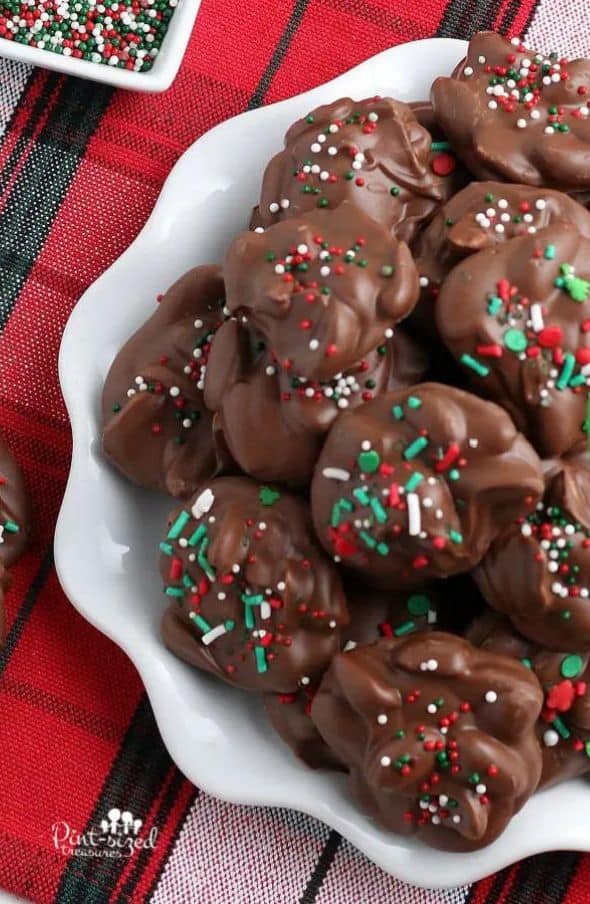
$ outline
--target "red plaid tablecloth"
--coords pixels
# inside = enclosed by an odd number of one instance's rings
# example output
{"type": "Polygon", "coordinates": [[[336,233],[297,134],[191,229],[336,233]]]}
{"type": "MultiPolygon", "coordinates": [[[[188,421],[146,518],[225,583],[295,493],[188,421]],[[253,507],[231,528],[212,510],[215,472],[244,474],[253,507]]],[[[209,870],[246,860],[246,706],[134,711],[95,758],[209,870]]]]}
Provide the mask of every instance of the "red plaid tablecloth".
{"type": "Polygon", "coordinates": [[[14,570],[14,585],[8,596],[8,638],[0,659],[0,886],[36,902],[152,902],[156,904],[463,904],[584,904],[590,900],[590,857],[565,852],[535,857],[471,887],[433,892],[408,887],[381,872],[334,832],[309,818],[285,811],[233,806],[214,800],[183,778],[164,749],[139,677],[122,652],[82,620],[60,591],[52,559],[53,530],[68,471],[70,435],[57,377],[57,355],[62,331],[73,305],[89,284],[124,250],[143,224],[175,159],[203,132],[235,113],[309,89],[395,43],[431,36],[466,37],[483,27],[523,35],[543,48],[590,55],[586,0],[248,0],[203,0],[184,62],[170,91],[154,97],[123,93],[0,59],[0,424],[25,471],[36,513],[33,544],[14,570]],[[113,807],[126,808],[143,821],[142,834],[157,826],[157,843],[123,859],[71,857],[54,848],[52,825],[60,819],[82,834],[99,825],[113,807]]]}

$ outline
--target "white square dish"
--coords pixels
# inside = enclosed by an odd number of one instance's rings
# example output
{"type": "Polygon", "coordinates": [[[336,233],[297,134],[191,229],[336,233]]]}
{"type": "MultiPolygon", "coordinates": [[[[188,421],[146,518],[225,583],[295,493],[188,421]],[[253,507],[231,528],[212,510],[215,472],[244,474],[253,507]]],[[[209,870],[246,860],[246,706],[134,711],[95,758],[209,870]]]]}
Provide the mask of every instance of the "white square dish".
{"type": "Polygon", "coordinates": [[[74,447],[70,476],[57,528],[55,544],[56,563],[63,588],[80,613],[125,650],[143,677],[163,739],[177,765],[194,783],[213,795],[239,803],[286,806],[312,814],[343,834],[378,865],[402,880],[429,887],[446,887],[471,882],[530,854],[553,849],[590,849],[590,786],[578,779],[535,796],[493,845],[472,854],[451,854],[428,849],[415,839],[399,838],[382,831],[356,809],[347,796],[343,776],[305,769],[273,733],[256,698],[225,687],[178,661],[159,640],[159,621],[164,605],[157,565],[157,550],[171,501],[127,485],[101,458],[99,401],[104,377],[117,350],[151,312],[155,296],[192,265],[221,260],[227,241],[247,224],[250,208],[257,198],[264,164],[280,147],[287,126],[315,106],[348,94],[356,98],[384,93],[409,101],[426,98],[434,76],[449,73],[465,51],[465,42],[434,39],[389,49],[330,83],[276,105],[249,112],[220,125],[197,141],[177,163],[144,230],[115,264],[86,293],[74,311],[65,332],[60,353],[60,378],[72,425],[74,447]]]}
{"type": "Polygon", "coordinates": [[[151,69],[144,72],[134,72],[101,63],[96,63],[56,53],[52,51],[24,45],[0,37],[0,56],[74,76],[132,90],[154,93],[166,90],[175,78],[183,58],[197,13],[201,4],[201,0],[180,0],[172,16],[158,55],[151,69]]]}

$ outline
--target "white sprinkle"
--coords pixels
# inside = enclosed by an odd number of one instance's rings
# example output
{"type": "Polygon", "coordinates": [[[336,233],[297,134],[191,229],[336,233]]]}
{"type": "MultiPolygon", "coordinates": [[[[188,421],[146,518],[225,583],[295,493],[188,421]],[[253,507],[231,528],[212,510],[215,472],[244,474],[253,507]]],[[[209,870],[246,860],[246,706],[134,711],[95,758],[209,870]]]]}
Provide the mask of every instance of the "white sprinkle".
{"type": "Polygon", "coordinates": [[[277,213],[280,209],[278,202],[273,202],[269,204],[269,212],[275,214],[273,213],[277,213]]]}
{"type": "Polygon", "coordinates": [[[466,77],[469,77],[473,75],[473,68],[469,66],[468,66],[464,68],[463,73],[466,77]]]}
{"type": "Polygon", "coordinates": [[[492,110],[496,110],[498,106],[497,102],[493,100],[490,100],[488,103],[488,108],[492,110]]]}
{"type": "Polygon", "coordinates": [[[372,122],[377,122],[379,118],[378,114],[373,111],[368,114],[368,120],[372,122]]]}
{"type": "Polygon", "coordinates": [[[385,330],[385,337],[386,339],[390,339],[392,338],[394,334],[394,330],[391,328],[389,328],[385,330]]]}
{"type": "Polygon", "coordinates": [[[484,698],[487,703],[492,703],[496,702],[498,698],[498,694],[494,691],[490,690],[485,693],[484,698]]]}
{"type": "Polygon", "coordinates": [[[532,110],[531,110],[529,115],[532,120],[536,120],[540,119],[541,114],[539,110],[535,109],[534,109],[532,110]]]}
{"type": "Polygon", "coordinates": [[[382,756],[380,761],[381,765],[385,767],[389,767],[391,764],[391,759],[389,756],[385,755],[383,756],[382,756]]]}
{"type": "Polygon", "coordinates": [[[329,148],[328,146],[327,153],[331,156],[335,156],[337,153],[337,148],[334,146],[330,146],[329,148]]]}
{"type": "Polygon", "coordinates": [[[270,618],[272,613],[272,610],[270,605],[267,601],[263,601],[260,606],[260,616],[262,620],[266,620],[270,618]]]}
{"type": "Polygon", "coordinates": [[[522,524],[521,529],[521,534],[526,537],[531,536],[532,534],[532,529],[531,525],[526,522],[522,524]]]}
{"type": "Polygon", "coordinates": [[[377,717],[377,723],[381,725],[383,725],[387,724],[388,720],[388,718],[386,714],[379,714],[377,717]]]}
{"type": "Polygon", "coordinates": [[[302,676],[300,680],[301,685],[306,686],[310,684],[310,678],[307,676],[302,676]]]}
{"type": "Polygon", "coordinates": [[[537,210],[544,210],[546,207],[546,201],[543,199],[537,199],[535,203],[535,206],[537,210]]]}
{"type": "Polygon", "coordinates": [[[277,589],[281,592],[282,592],[286,589],[286,585],[284,581],[280,581],[277,585],[277,589]]]}
{"type": "Polygon", "coordinates": [[[322,472],[323,476],[328,479],[340,481],[348,481],[351,477],[350,472],[344,469],[336,467],[325,467],[322,472]]]}
{"type": "Polygon", "coordinates": [[[530,308],[530,315],[531,319],[532,327],[535,332],[539,332],[544,329],[544,320],[542,311],[542,307],[540,303],[533,303],[530,308]]]}
{"type": "Polygon", "coordinates": [[[559,736],[557,732],[553,729],[549,729],[543,734],[543,739],[545,746],[550,747],[556,746],[559,742],[559,736]]]}
{"type": "Polygon", "coordinates": [[[288,209],[290,206],[290,200],[286,198],[280,200],[280,207],[283,209],[288,209]]]}
{"type": "Polygon", "coordinates": [[[317,142],[315,142],[311,145],[310,149],[312,153],[319,153],[321,150],[321,146],[322,145],[317,142]]]}
{"type": "Polygon", "coordinates": [[[523,129],[526,128],[527,124],[526,120],[523,118],[519,118],[516,123],[517,128],[523,129]]]}
{"type": "Polygon", "coordinates": [[[420,276],[419,280],[419,284],[421,287],[425,287],[429,285],[429,281],[428,277],[424,276],[420,276]]]}
{"type": "Polygon", "coordinates": [[[483,64],[486,62],[486,58],[484,55],[480,55],[478,58],[478,62],[479,64],[483,64]]]}
{"type": "Polygon", "coordinates": [[[476,785],[475,789],[476,793],[480,794],[485,794],[487,790],[487,786],[481,783],[476,785]]]}
{"type": "Polygon", "coordinates": [[[408,532],[410,536],[418,536],[421,531],[421,520],[420,499],[418,495],[411,492],[407,494],[408,522],[408,532]]]}
{"type": "Polygon", "coordinates": [[[458,814],[454,814],[452,817],[452,822],[455,824],[459,824],[461,821],[461,816],[458,814]]]}
{"type": "Polygon", "coordinates": [[[505,210],[508,206],[508,201],[505,199],[499,199],[497,203],[497,205],[500,209],[505,210]]]}
{"type": "Polygon", "coordinates": [[[191,512],[194,518],[198,520],[203,515],[210,511],[215,499],[214,495],[211,489],[207,488],[199,495],[192,507],[191,512]]]}
{"type": "Polygon", "coordinates": [[[223,623],[216,626],[209,631],[203,635],[201,639],[203,644],[207,646],[215,640],[221,636],[227,633],[227,629],[223,623]]]}
{"type": "Polygon", "coordinates": [[[309,345],[310,350],[314,351],[318,349],[319,347],[319,342],[317,339],[314,339],[310,340],[309,345]]]}
{"type": "MultiPolygon", "coordinates": [[[[345,645],[343,649],[343,652],[347,652],[352,650],[356,648],[357,645],[356,642],[349,640],[345,645]]],[[[338,560],[339,562],[339,557],[335,557],[334,560],[338,560]]]]}
{"type": "Polygon", "coordinates": [[[437,708],[435,704],[431,703],[426,707],[426,711],[430,714],[434,714],[437,712],[437,708]]]}

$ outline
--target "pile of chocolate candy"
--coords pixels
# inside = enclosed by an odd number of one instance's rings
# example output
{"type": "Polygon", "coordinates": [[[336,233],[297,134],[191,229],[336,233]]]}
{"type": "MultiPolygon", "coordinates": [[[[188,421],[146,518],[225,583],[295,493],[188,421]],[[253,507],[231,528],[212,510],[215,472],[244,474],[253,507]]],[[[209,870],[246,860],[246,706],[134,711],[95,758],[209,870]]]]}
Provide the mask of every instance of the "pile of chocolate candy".
{"type": "Polygon", "coordinates": [[[451,76],[434,81],[430,103],[408,105],[389,98],[342,99],[312,111],[287,131],[284,148],[268,164],[250,228],[232,239],[222,266],[198,267],[181,278],[115,359],[103,390],[104,453],[132,482],[178,497],[160,546],[164,591],[163,640],[180,658],[228,683],[261,695],[273,728],[309,766],[347,771],[351,795],[380,825],[443,849],[472,850],[492,842],[536,789],[590,771],[590,468],[587,407],[590,382],[590,214],[584,206],[590,185],[590,61],[569,62],[491,33],[481,33],[451,76]]]}

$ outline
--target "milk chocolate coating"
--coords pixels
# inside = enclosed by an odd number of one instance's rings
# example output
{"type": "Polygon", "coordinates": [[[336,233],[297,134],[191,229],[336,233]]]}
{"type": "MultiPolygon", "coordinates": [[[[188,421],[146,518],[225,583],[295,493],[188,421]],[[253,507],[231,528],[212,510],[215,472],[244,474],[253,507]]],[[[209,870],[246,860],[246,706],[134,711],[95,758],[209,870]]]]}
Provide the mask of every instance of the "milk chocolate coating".
{"type": "Polygon", "coordinates": [[[430,216],[446,196],[444,173],[437,174],[436,169],[446,169],[440,160],[434,163],[429,132],[419,124],[409,105],[392,99],[374,97],[358,101],[343,98],[319,107],[290,127],[285,137],[285,147],[269,163],[264,174],[259,207],[253,211],[252,226],[267,227],[279,221],[320,208],[334,209],[344,201],[350,202],[406,242],[411,240],[419,224],[430,216]]]}
{"type": "Polygon", "coordinates": [[[225,276],[228,306],[233,314],[247,315],[252,330],[262,333],[272,353],[283,366],[308,379],[324,380],[352,367],[382,342],[385,332],[410,312],[418,296],[417,274],[408,247],[390,235],[386,229],[349,202],[343,202],[337,211],[318,209],[271,226],[264,233],[248,232],[237,235],[226,253],[225,276]]]}
{"type": "Polygon", "coordinates": [[[536,675],[544,692],[544,704],[536,729],[542,751],[543,765],[540,786],[548,786],[590,772],[590,691],[588,687],[590,680],[590,653],[568,654],[543,647],[526,640],[512,628],[508,619],[496,613],[489,612],[474,623],[466,636],[473,644],[491,652],[509,656],[522,662],[536,675]]]}
{"type": "Polygon", "coordinates": [[[5,579],[4,568],[11,565],[22,553],[28,542],[31,528],[31,508],[29,498],[20,469],[5,441],[0,436],[0,585],[5,579]]]}
{"type": "MultiPolygon", "coordinates": [[[[419,592],[396,593],[363,588],[360,584],[349,581],[344,587],[351,621],[342,631],[342,642],[346,650],[360,644],[371,643],[383,637],[404,636],[415,632],[432,630],[437,624],[439,600],[432,586],[421,588],[419,592]]],[[[318,686],[311,688],[305,688],[293,694],[281,695],[264,695],[265,707],[273,728],[300,759],[312,768],[322,768],[346,770],[346,767],[326,743],[318,731],[310,716],[312,702],[318,686]]]]}
{"type": "Polygon", "coordinates": [[[428,364],[421,349],[399,330],[369,353],[350,370],[327,381],[310,381],[282,368],[266,347],[266,343],[235,319],[230,319],[218,330],[210,355],[205,384],[205,403],[215,414],[215,428],[222,434],[233,457],[244,472],[259,480],[278,481],[291,486],[301,486],[309,483],[326,432],[341,411],[360,405],[384,391],[411,385],[423,376],[428,364]]]}
{"type": "Polygon", "coordinates": [[[525,48],[491,32],[482,32],[471,38],[467,57],[451,76],[436,79],[430,92],[436,118],[458,155],[479,179],[492,178],[533,185],[545,185],[564,190],[579,191],[590,187],[590,122],[588,105],[590,85],[590,61],[582,59],[570,62],[554,54],[545,55],[525,48]]]}
{"type": "Polygon", "coordinates": [[[218,478],[200,488],[187,504],[170,515],[168,534],[162,544],[161,570],[167,597],[173,601],[162,625],[164,642],[181,658],[231,684],[249,690],[291,694],[301,687],[311,686],[340,647],[340,627],[349,620],[339,575],[314,540],[307,505],[296,496],[260,485],[246,478],[218,478]]]}
{"type": "Polygon", "coordinates": [[[353,411],[342,414],[331,428],[316,467],[311,488],[312,510],[316,532],[323,545],[344,565],[362,573],[368,582],[394,589],[415,586],[423,582],[468,570],[481,559],[493,541],[510,522],[533,511],[544,487],[539,458],[502,409],[461,390],[435,383],[424,383],[399,392],[385,394],[353,411]]]}
{"type": "Polygon", "coordinates": [[[590,650],[590,468],[568,467],[550,479],[542,504],[525,519],[512,525],[498,537],[473,574],[489,605],[508,616],[514,625],[524,636],[549,649],[577,652],[590,650]]]}
{"type": "Polygon", "coordinates": [[[396,640],[384,640],[336,656],[313,701],[312,718],[326,741],[350,768],[350,788],[358,804],[383,827],[403,835],[415,834],[431,846],[447,850],[475,850],[494,841],[536,788],[541,770],[541,753],[534,728],[542,703],[542,693],[536,678],[521,663],[473,647],[464,639],[439,631],[396,640]]]}
{"type": "Polygon", "coordinates": [[[155,312],[124,346],[113,362],[105,383],[102,402],[103,420],[103,451],[111,463],[134,483],[181,497],[189,496],[202,481],[217,473],[223,463],[223,450],[218,447],[212,429],[212,417],[205,407],[203,399],[203,381],[212,338],[223,319],[224,287],[220,268],[212,265],[193,269],[180,278],[163,297],[155,312]]]}
{"type": "Polygon", "coordinates": [[[412,320],[419,320],[421,326],[432,329],[436,300],[442,283],[449,271],[463,258],[521,235],[536,234],[557,221],[568,222],[576,226],[581,234],[590,237],[590,214],[582,206],[567,195],[550,189],[488,181],[484,182],[473,182],[453,196],[436,214],[420,235],[414,248],[414,254],[421,284],[420,300],[412,314],[412,320]]]}
{"type": "Polygon", "coordinates": [[[445,280],[436,305],[437,324],[441,337],[457,360],[462,363],[475,388],[505,407],[519,428],[530,440],[542,457],[558,456],[587,443],[583,428],[590,374],[584,373],[590,361],[590,242],[572,225],[556,222],[538,235],[520,237],[472,256],[458,264],[445,280]]]}

